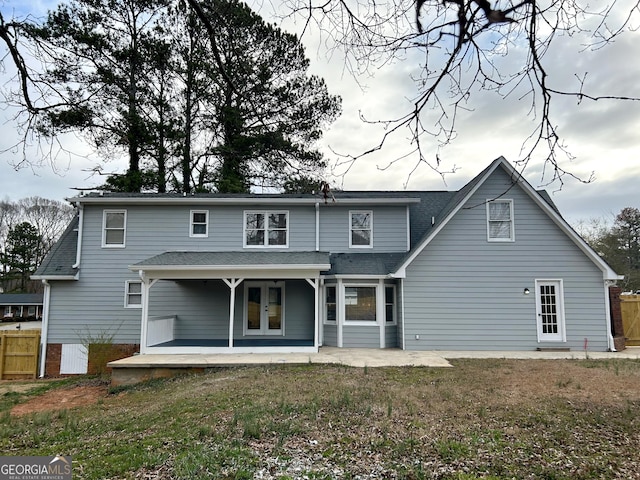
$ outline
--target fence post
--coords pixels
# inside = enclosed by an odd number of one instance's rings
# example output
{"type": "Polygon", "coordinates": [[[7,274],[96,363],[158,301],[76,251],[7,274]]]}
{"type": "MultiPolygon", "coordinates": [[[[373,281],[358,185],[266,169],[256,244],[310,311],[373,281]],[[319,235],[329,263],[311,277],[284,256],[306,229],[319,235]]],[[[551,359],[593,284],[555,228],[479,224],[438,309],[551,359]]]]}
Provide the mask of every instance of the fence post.
{"type": "Polygon", "coordinates": [[[3,378],[4,372],[5,357],[6,343],[6,336],[4,332],[0,332],[0,380],[4,379],[3,378]]]}

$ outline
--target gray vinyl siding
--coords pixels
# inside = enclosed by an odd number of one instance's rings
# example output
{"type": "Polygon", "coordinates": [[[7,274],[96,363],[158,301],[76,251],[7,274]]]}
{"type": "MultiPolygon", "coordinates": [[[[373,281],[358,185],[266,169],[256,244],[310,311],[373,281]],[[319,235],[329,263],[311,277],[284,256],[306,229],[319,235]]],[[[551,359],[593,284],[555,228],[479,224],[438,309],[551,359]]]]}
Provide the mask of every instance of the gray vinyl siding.
{"type": "Polygon", "coordinates": [[[530,350],[540,347],[568,347],[574,350],[582,350],[585,338],[592,350],[606,350],[607,345],[603,274],[529,197],[519,186],[511,188],[511,181],[502,169],[497,169],[466,204],[407,269],[407,277],[404,281],[405,331],[406,348],[410,350],[530,350]],[[535,279],[563,279],[567,343],[537,343],[535,279]],[[513,199],[515,230],[515,242],[501,243],[487,241],[486,210],[484,201],[501,196],[505,199],[513,199]],[[524,287],[532,290],[530,295],[523,295],[524,287]]]}
{"type": "Polygon", "coordinates": [[[397,347],[397,327],[394,325],[385,325],[385,348],[393,348],[397,347]]]}
{"type": "Polygon", "coordinates": [[[110,297],[106,296],[99,282],[92,283],[85,280],[79,281],[51,282],[51,290],[49,316],[48,343],[82,343],[101,337],[113,337],[113,343],[129,343],[136,344],[140,342],[141,323],[140,319],[141,309],[124,309],[124,279],[121,283],[118,294],[114,297],[116,289],[112,288],[114,294],[110,297]]]}
{"type": "MultiPolygon", "coordinates": [[[[209,238],[193,238],[189,236],[191,210],[208,210],[189,206],[108,206],[109,210],[127,210],[125,248],[102,248],[102,234],[103,206],[87,205],[84,209],[84,224],[82,242],[81,263],[78,281],[52,282],[52,296],[49,321],[49,343],[78,343],[80,333],[85,336],[97,336],[108,332],[114,335],[114,343],[139,343],[141,309],[124,307],[125,281],[130,280],[139,280],[137,273],[129,270],[128,266],[167,251],[242,251],[243,233],[243,211],[248,210],[265,210],[248,206],[209,208],[209,238]]],[[[313,250],[315,246],[315,209],[311,206],[272,209],[289,211],[289,250],[313,250]]],[[[180,291],[192,300],[197,290],[189,289],[184,282],[173,291],[180,291]]],[[[184,322],[179,320],[177,330],[179,335],[190,335],[191,327],[183,329],[184,322]]],[[[151,291],[162,288],[158,282],[151,291]]],[[[200,317],[196,322],[205,323],[204,317],[200,317]]],[[[158,312],[150,309],[150,316],[158,312]]],[[[241,316],[236,323],[241,325],[241,316]]]]}
{"type": "Polygon", "coordinates": [[[320,208],[320,250],[334,253],[357,252],[365,253],[382,252],[402,252],[407,251],[407,206],[376,206],[360,208],[330,204],[320,208]],[[349,248],[350,222],[350,211],[373,211],[373,248],[349,248]]]}
{"type": "Polygon", "coordinates": [[[323,345],[328,346],[332,346],[336,347],[338,345],[337,340],[337,324],[323,324],[323,345]]]}
{"type": "Polygon", "coordinates": [[[151,289],[149,305],[151,316],[176,315],[174,334],[176,339],[224,339],[229,337],[229,308],[230,288],[220,280],[197,280],[173,282],[160,280],[151,289]]]}
{"type": "Polygon", "coordinates": [[[347,324],[343,325],[343,348],[380,348],[380,326],[374,323],[370,326],[350,325],[347,324]]]}

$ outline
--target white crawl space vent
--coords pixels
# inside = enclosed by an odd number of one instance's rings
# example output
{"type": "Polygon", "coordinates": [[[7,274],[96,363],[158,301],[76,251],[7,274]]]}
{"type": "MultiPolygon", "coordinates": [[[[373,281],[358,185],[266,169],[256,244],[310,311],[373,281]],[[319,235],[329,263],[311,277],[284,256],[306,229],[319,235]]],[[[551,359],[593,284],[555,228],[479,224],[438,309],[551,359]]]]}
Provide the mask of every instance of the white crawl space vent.
{"type": "Polygon", "coordinates": [[[86,347],[81,344],[63,344],[62,346],[60,368],[60,374],[86,374],[88,369],[88,356],[86,347]]]}

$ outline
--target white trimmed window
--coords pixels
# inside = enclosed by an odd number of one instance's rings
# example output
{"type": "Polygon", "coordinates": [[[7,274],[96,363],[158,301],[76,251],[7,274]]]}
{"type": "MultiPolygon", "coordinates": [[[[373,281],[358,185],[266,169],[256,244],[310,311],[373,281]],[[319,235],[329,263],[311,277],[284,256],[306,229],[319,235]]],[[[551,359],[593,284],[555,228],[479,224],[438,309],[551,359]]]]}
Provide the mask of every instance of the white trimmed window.
{"type": "Polygon", "coordinates": [[[489,242],[513,242],[515,238],[513,214],[513,200],[502,200],[487,201],[487,237],[489,242]]]}
{"type": "Polygon", "coordinates": [[[344,300],[345,322],[358,322],[375,323],[377,319],[377,303],[376,296],[377,286],[361,286],[347,285],[344,289],[344,300]]]}
{"type": "Polygon", "coordinates": [[[244,247],[253,248],[267,247],[272,248],[287,248],[289,235],[288,224],[288,219],[289,215],[287,211],[244,211],[244,247]]]}
{"type": "Polygon", "coordinates": [[[395,299],[396,291],[395,286],[391,285],[385,285],[384,289],[385,295],[385,322],[388,324],[394,324],[396,321],[396,316],[395,299]]]}
{"type": "Polygon", "coordinates": [[[4,309],[4,317],[12,317],[12,307],[10,306],[5,306],[4,309]]]}
{"type": "Polygon", "coordinates": [[[333,324],[337,322],[337,300],[336,302],[337,289],[335,285],[329,285],[325,287],[325,322],[333,324]]]}
{"type": "Polygon", "coordinates": [[[127,214],[126,210],[103,210],[103,224],[102,247],[109,248],[121,248],[125,246],[126,230],[126,218],[127,214]]]}
{"type": "Polygon", "coordinates": [[[127,308],[142,308],[142,282],[138,281],[126,281],[125,286],[125,302],[124,306],[127,308]]]}
{"type": "Polygon", "coordinates": [[[349,211],[350,219],[349,246],[351,248],[369,248],[373,247],[373,211],[349,211]]]}
{"type": "Polygon", "coordinates": [[[200,238],[208,237],[209,211],[207,210],[190,210],[190,237],[202,237],[200,238]]]}

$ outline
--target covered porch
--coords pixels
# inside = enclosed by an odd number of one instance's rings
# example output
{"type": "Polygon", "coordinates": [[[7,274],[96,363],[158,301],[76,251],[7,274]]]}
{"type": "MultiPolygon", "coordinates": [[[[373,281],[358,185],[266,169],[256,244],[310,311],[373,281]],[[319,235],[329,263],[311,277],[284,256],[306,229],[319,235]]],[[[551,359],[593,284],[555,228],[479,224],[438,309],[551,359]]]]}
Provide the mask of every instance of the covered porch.
{"type": "Polygon", "coordinates": [[[320,274],[330,268],[329,255],[321,252],[261,252],[166,252],[130,266],[140,276],[141,329],[140,353],[144,355],[157,354],[285,353],[316,353],[320,344],[320,308],[321,291],[320,274]]]}

